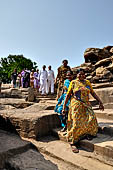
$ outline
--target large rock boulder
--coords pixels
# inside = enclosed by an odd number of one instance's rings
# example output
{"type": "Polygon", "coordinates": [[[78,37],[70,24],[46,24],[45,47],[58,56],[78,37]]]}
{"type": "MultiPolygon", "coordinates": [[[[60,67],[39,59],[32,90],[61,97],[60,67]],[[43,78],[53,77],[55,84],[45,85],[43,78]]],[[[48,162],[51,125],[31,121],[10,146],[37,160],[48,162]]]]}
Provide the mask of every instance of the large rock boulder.
{"type": "Polygon", "coordinates": [[[113,48],[113,46],[109,46],[111,45],[104,47],[103,50],[106,50],[110,52],[111,48],[113,48]]]}
{"type": "Polygon", "coordinates": [[[1,97],[10,98],[22,98],[22,96],[23,98],[22,93],[20,89],[13,88],[8,89],[2,90],[1,95],[1,97]]]}
{"type": "Polygon", "coordinates": [[[0,170],[58,170],[57,165],[53,163],[49,160],[46,160],[45,158],[34,145],[27,141],[23,140],[18,136],[14,134],[0,130],[0,170]]]}
{"type": "Polygon", "coordinates": [[[100,68],[99,66],[96,70],[96,76],[97,76],[101,79],[109,79],[109,81],[112,77],[113,79],[113,75],[106,67],[105,69],[102,65],[100,68]]]}
{"type": "Polygon", "coordinates": [[[113,53],[113,46],[110,50],[111,53],[113,53]]]}
{"type": "Polygon", "coordinates": [[[112,54],[113,56],[112,49],[113,51],[113,46],[107,46],[102,49],[98,48],[87,48],[84,53],[84,55],[85,63],[84,63],[79,66],[72,68],[72,70],[75,76],[73,77],[76,77],[77,73],[77,69],[80,68],[84,69],[86,77],[86,79],[87,79],[94,83],[98,83],[109,82],[113,81],[113,58],[112,54]]]}
{"type": "Polygon", "coordinates": [[[34,89],[30,87],[28,90],[28,96],[26,97],[26,101],[33,102],[35,101],[36,97],[34,91],[34,89]]]}
{"type": "Polygon", "coordinates": [[[84,58],[86,63],[88,63],[89,62],[94,64],[95,63],[101,60],[102,59],[110,57],[111,55],[109,51],[105,49],[93,48],[87,48],[84,53],[84,58]]]}
{"type": "Polygon", "coordinates": [[[110,65],[112,62],[111,57],[107,58],[106,58],[99,61],[95,64],[95,68],[97,68],[103,66],[105,67],[110,65]]]}

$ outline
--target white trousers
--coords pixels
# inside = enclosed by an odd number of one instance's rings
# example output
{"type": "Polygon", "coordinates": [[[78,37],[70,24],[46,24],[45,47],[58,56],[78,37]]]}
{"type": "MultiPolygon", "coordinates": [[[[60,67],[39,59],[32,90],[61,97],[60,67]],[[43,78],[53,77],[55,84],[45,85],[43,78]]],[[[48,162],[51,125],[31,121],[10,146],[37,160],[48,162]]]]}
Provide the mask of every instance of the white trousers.
{"type": "Polygon", "coordinates": [[[46,94],[47,92],[47,80],[43,79],[40,79],[40,86],[39,91],[43,93],[41,94],[46,94]]]}
{"type": "Polygon", "coordinates": [[[52,94],[53,92],[54,94],[54,79],[48,79],[47,88],[47,92],[48,94],[50,89],[52,94]]]}

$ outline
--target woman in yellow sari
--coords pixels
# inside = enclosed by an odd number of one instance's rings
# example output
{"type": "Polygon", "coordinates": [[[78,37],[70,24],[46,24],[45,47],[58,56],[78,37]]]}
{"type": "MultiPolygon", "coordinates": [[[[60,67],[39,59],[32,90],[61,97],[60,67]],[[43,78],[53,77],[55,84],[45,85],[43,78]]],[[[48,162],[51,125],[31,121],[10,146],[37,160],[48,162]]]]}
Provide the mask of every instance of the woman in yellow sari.
{"type": "Polygon", "coordinates": [[[104,111],[104,107],[101,100],[100,99],[96,94],[93,89],[91,84],[90,81],[86,80],[85,77],[85,73],[83,69],[79,69],[77,75],[77,79],[71,81],[67,94],[63,107],[63,114],[65,114],[65,112],[66,104],[70,97],[71,97],[71,99],[69,109],[67,127],[67,140],[70,144],[72,148],[72,151],[76,153],[80,151],[76,148],[75,144],[83,137],[88,135],[95,136],[96,136],[98,130],[98,126],[96,117],[92,109],[92,107],[89,101],[89,94],[91,94],[99,103],[99,108],[104,111]]]}

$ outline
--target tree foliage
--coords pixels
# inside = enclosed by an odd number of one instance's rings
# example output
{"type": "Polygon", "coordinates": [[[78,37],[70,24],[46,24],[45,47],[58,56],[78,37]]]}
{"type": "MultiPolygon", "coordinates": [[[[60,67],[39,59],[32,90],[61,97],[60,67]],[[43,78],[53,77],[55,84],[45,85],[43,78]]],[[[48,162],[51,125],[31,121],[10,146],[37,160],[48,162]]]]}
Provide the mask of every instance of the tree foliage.
{"type": "Polygon", "coordinates": [[[12,81],[11,80],[11,75],[15,68],[16,70],[17,68],[17,72],[21,72],[24,68],[26,68],[30,70],[32,69],[36,69],[37,67],[37,66],[36,62],[32,62],[31,60],[26,58],[22,55],[9,55],[8,57],[2,58],[1,57],[0,64],[0,77],[4,83],[12,81]]]}

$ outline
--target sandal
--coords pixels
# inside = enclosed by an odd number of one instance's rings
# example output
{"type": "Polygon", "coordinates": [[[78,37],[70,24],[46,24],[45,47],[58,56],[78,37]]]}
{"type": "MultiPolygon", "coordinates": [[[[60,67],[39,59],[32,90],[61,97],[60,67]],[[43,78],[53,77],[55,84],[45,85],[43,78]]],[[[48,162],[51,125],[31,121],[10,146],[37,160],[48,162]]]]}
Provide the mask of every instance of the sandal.
{"type": "Polygon", "coordinates": [[[72,152],[77,153],[79,153],[79,151],[75,145],[73,144],[69,145],[71,146],[72,152]]]}
{"type": "Polygon", "coordinates": [[[86,137],[87,140],[94,140],[92,139],[96,137],[97,136],[88,135],[86,137]]]}
{"type": "Polygon", "coordinates": [[[65,127],[62,128],[64,129],[61,129],[61,132],[65,132],[67,129],[66,125],[65,127]]]}

